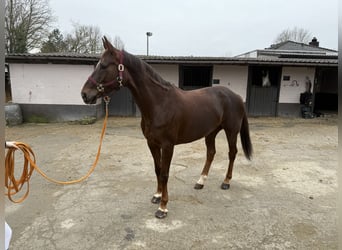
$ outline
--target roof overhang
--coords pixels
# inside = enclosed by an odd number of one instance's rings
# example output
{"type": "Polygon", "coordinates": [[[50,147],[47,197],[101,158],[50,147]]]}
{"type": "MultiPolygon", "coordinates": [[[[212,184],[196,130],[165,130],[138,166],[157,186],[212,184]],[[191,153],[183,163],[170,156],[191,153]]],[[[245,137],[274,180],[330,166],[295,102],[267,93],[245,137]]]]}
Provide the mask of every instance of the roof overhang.
{"type": "MultiPolygon", "coordinates": [[[[174,64],[219,65],[269,65],[302,66],[323,66],[338,67],[338,59],[326,58],[277,58],[267,57],[263,58],[261,57],[257,58],[221,57],[198,57],[188,56],[190,57],[183,56],[179,57],[161,56],[138,56],[139,58],[150,64],[174,64]]],[[[5,61],[8,63],[18,63],[41,64],[79,64],[96,65],[101,55],[93,54],[10,54],[5,56],[5,61]]]]}

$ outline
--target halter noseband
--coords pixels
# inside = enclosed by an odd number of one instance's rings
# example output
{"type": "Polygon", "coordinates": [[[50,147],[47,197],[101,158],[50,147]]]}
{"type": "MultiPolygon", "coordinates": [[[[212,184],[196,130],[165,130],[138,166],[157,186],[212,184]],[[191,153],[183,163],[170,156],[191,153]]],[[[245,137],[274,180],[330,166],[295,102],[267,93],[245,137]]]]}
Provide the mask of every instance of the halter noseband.
{"type": "Polygon", "coordinates": [[[95,85],[96,85],[98,92],[103,93],[106,86],[107,87],[113,85],[115,85],[116,80],[119,84],[119,86],[115,86],[115,88],[119,88],[123,86],[122,81],[123,83],[123,74],[124,70],[123,59],[123,53],[124,52],[120,51],[120,62],[118,65],[118,70],[119,74],[116,79],[113,80],[105,83],[100,83],[96,81],[93,77],[89,76],[88,79],[89,81],[95,85]]]}

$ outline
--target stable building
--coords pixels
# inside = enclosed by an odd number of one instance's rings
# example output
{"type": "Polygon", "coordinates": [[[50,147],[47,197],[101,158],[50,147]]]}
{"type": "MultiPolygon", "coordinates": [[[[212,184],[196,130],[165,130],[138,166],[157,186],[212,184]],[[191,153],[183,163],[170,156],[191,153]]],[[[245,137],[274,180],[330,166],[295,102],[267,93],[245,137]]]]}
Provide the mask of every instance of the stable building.
{"type": "MultiPolygon", "coordinates": [[[[312,111],[318,113],[337,112],[337,84],[338,66],[337,51],[321,48],[316,44],[302,44],[289,41],[261,50],[256,50],[234,57],[177,57],[155,56],[138,56],[152,67],[166,80],[185,90],[221,85],[229,88],[242,97],[250,116],[300,116],[302,106],[300,102],[301,93],[308,91],[308,82],[312,83],[310,88],[313,98],[312,111]]],[[[38,121],[55,122],[81,120],[87,117],[94,117],[101,118],[104,114],[104,105],[100,99],[95,105],[85,105],[80,95],[81,88],[99,60],[99,55],[63,54],[11,54],[5,56],[6,64],[6,96],[7,100],[20,105],[24,121],[38,121]]],[[[141,116],[128,89],[123,88],[112,95],[109,110],[110,116],[141,116]]]]}
{"type": "Polygon", "coordinates": [[[270,113],[275,113],[281,115],[295,115],[298,110],[298,96],[299,92],[310,91],[312,94],[312,111],[317,114],[329,112],[337,112],[338,102],[338,69],[337,64],[338,52],[334,50],[319,47],[318,39],[314,37],[309,44],[300,43],[289,41],[271,45],[270,47],[263,50],[256,50],[242,54],[236,57],[243,58],[256,58],[268,60],[277,59],[281,60],[292,59],[294,63],[281,65],[277,64],[261,65],[250,67],[249,75],[252,79],[250,87],[252,95],[249,105],[249,114],[265,114],[266,107],[270,107],[270,113]],[[268,74],[271,84],[268,89],[260,86],[260,74],[262,78],[264,74],[268,74]],[[304,63],[307,58],[311,62],[306,65],[304,63]],[[278,103],[271,104],[271,99],[278,103]],[[256,102],[253,102],[255,96],[257,98],[256,102]],[[279,93],[277,98],[277,92],[279,93]]]}

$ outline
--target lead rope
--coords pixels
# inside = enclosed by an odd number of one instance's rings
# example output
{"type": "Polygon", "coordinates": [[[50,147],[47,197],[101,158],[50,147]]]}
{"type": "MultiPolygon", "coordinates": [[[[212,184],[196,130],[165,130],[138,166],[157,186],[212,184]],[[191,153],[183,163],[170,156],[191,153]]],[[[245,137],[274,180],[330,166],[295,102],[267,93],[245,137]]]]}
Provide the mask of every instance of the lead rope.
{"type": "Polygon", "coordinates": [[[34,152],[28,144],[21,142],[16,142],[17,149],[16,148],[9,148],[6,155],[5,162],[5,186],[7,189],[7,195],[10,201],[16,203],[20,203],[26,199],[29,193],[29,181],[31,177],[34,170],[35,170],[46,179],[51,182],[58,184],[66,185],[78,183],[83,181],[89,177],[95,169],[98,162],[101,150],[103,140],[107,124],[108,116],[108,105],[111,99],[107,96],[105,96],[104,99],[106,105],[105,110],[106,112],[104,120],[101,134],[100,138],[100,142],[95,160],[93,164],[87,173],[82,177],[78,179],[70,181],[62,181],[56,180],[47,176],[36,164],[36,160],[34,152]],[[24,165],[22,173],[20,178],[16,179],[14,175],[14,168],[15,150],[21,150],[24,156],[24,165]],[[22,197],[16,200],[11,197],[19,192],[20,192],[23,187],[26,183],[27,187],[26,192],[22,197]]]}

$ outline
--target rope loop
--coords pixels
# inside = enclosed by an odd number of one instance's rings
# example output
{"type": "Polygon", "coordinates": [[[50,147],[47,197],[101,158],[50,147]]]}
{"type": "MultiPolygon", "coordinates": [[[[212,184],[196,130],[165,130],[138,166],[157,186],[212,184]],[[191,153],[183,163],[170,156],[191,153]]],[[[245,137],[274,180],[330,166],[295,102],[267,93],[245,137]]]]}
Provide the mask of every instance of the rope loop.
{"type": "Polygon", "coordinates": [[[94,163],[86,174],[82,177],[78,179],[70,181],[62,181],[56,180],[47,176],[36,164],[36,158],[34,153],[32,149],[29,145],[22,142],[15,142],[16,148],[12,147],[8,149],[5,159],[5,186],[7,189],[7,193],[4,194],[8,196],[9,200],[15,203],[20,203],[24,201],[27,197],[29,193],[29,182],[34,170],[35,170],[48,181],[58,184],[65,185],[73,184],[81,182],[85,180],[92,174],[95,169],[99,159],[103,140],[107,124],[108,116],[108,106],[110,99],[109,97],[103,97],[106,104],[106,113],[103,125],[96,157],[94,163]],[[17,179],[15,176],[15,154],[16,150],[20,150],[23,154],[24,160],[24,164],[22,172],[20,178],[17,179]],[[12,196],[20,192],[26,184],[26,193],[20,198],[16,200],[12,196]]]}

